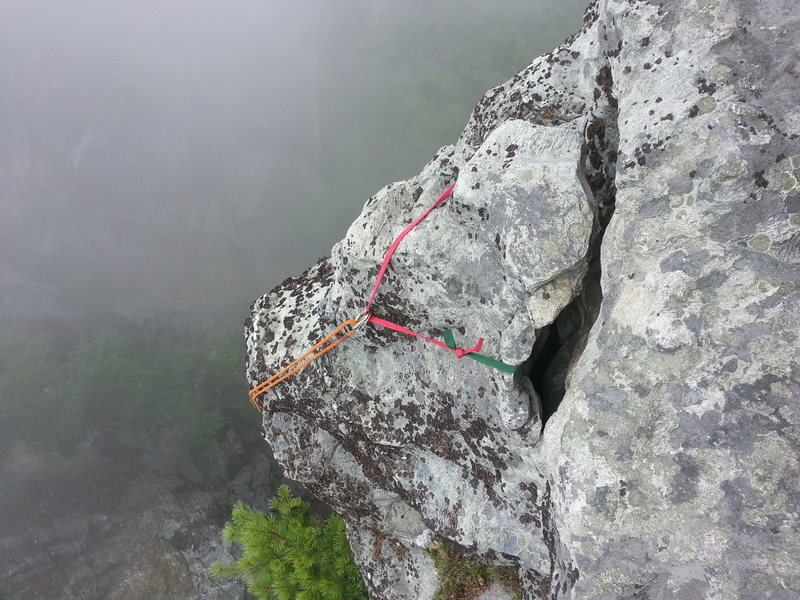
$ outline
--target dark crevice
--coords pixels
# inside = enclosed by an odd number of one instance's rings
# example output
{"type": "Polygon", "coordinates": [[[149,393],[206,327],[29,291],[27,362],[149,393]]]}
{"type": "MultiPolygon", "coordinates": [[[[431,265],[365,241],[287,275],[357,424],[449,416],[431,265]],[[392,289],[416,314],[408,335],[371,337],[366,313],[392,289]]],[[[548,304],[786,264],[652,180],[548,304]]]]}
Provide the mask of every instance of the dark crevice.
{"type": "Polygon", "coordinates": [[[561,310],[554,321],[536,332],[536,340],[529,358],[522,367],[522,373],[529,378],[540,402],[542,427],[556,411],[569,387],[570,372],[585,348],[591,327],[597,319],[602,301],[600,252],[605,231],[614,213],[616,196],[616,163],[619,141],[617,100],[612,93],[611,69],[605,66],[597,76],[597,83],[601,93],[596,95],[586,126],[584,152],[580,168],[587,192],[592,202],[596,217],[587,257],[587,270],[577,296],[561,310]]]}
{"type": "Polygon", "coordinates": [[[582,300],[579,296],[564,308],[553,323],[537,331],[537,339],[532,352],[532,359],[528,375],[539,398],[541,406],[541,419],[544,424],[556,411],[566,392],[566,378],[576,346],[580,340],[581,327],[584,320],[584,311],[581,305],[582,300]]]}
{"type": "Polygon", "coordinates": [[[533,358],[528,375],[540,401],[541,417],[542,422],[546,422],[557,408],[565,392],[563,381],[553,380],[551,365],[561,346],[557,327],[555,323],[536,331],[536,341],[532,354],[533,358]]]}
{"type": "Polygon", "coordinates": [[[600,266],[599,241],[602,237],[598,234],[596,248],[593,244],[587,272],[582,282],[580,293],[560,311],[552,323],[536,331],[536,339],[530,357],[522,366],[522,374],[529,379],[539,401],[539,411],[534,407],[534,412],[540,412],[542,427],[557,410],[569,386],[569,376],[574,365],[585,347],[589,332],[597,317],[602,299],[600,284],[600,266]]]}

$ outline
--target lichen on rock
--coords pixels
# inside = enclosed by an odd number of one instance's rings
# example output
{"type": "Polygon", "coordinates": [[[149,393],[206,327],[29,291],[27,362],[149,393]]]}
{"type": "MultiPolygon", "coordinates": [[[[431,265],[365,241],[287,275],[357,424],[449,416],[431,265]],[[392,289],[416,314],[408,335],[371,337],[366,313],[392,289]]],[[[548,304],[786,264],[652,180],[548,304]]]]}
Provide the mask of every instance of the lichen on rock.
{"type": "Polygon", "coordinates": [[[372,198],[328,258],[256,301],[247,324],[248,378],[256,386],[341,323],[362,313],[381,261],[393,238],[437,198],[449,184],[440,171],[459,174],[453,194],[407,236],[393,258],[374,305],[374,313],[434,338],[451,328],[464,348],[485,337],[482,353],[521,367],[512,375],[372,324],[262,397],[264,435],[290,476],[301,481],[346,518],[351,543],[373,599],[431,599],[437,588],[436,570],[424,551],[434,538],[446,540],[469,558],[518,567],[526,598],[797,598],[800,587],[798,398],[800,394],[798,176],[798,21],[788,0],[756,8],[742,0],[654,2],[603,0],[590,6],[582,32],[483,97],[456,145],[444,147],[416,178],[388,185],[372,198]]]}

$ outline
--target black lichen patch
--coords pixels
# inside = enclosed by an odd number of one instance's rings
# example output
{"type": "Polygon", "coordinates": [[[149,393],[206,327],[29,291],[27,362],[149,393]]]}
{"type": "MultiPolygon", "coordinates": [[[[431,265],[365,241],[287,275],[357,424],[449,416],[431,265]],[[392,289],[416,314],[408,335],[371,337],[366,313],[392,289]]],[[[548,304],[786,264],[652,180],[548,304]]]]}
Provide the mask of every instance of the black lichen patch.
{"type": "Polygon", "coordinates": [[[712,95],[717,91],[717,87],[716,83],[711,82],[710,84],[705,78],[701,78],[698,84],[698,91],[703,94],[707,94],[712,95]]]}
{"type": "Polygon", "coordinates": [[[616,108],[618,106],[618,102],[616,98],[613,94],[613,78],[610,66],[605,64],[598,72],[595,78],[595,83],[604,93],[609,104],[612,108],[616,108]]]}

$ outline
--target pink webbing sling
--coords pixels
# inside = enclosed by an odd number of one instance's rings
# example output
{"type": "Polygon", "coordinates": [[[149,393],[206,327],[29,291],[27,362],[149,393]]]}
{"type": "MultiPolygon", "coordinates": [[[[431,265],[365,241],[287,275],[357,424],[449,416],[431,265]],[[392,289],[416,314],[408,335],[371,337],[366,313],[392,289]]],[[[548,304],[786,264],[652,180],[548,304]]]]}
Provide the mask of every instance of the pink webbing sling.
{"type": "Polygon", "coordinates": [[[452,194],[455,184],[452,184],[429,208],[400,233],[391,245],[385,256],[364,313],[357,321],[349,320],[344,323],[300,357],[254,388],[249,393],[251,401],[257,410],[263,410],[256,399],[269,389],[293,375],[312,362],[355,333],[368,322],[419,338],[454,352],[459,359],[465,356],[497,369],[511,373],[517,371],[517,367],[477,353],[483,345],[483,338],[479,339],[475,347],[466,350],[456,346],[452,330],[442,331],[444,341],[429,338],[400,325],[372,315],[371,311],[375,298],[392,256],[405,236],[421,222],[432,210],[452,194]]]}
{"type": "Polygon", "coordinates": [[[451,196],[455,186],[455,182],[424,212],[399,234],[389,248],[380,269],[364,313],[365,322],[370,322],[399,332],[417,337],[454,352],[458,358],[468,356],[482,363],[507,372],[516,372],[517,366],[509,365],[495,359],[478,354],[485,340],[481,337],[472,349],[464,349],[455,345],[454,337],[451,331],[446,329],[443,333],[444,341],[435,340],[420,334],[400,325],[372,315],[371,311],[375,298],[392,256],[403,239],[413,229],[438,205],[451,196]]]}

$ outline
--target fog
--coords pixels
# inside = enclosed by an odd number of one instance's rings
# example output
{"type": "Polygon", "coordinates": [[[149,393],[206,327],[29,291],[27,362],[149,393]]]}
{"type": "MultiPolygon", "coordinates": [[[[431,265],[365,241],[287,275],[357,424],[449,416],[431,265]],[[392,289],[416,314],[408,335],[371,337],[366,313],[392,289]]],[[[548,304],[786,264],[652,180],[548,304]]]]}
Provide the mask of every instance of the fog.
{"type": "Polygon", "coordinates": [[[531,0],[494,3],[470,1],[261,1],[5,0],[0,6],[0,237],[3,277],[24,299],[3,298],[7,316],[37,310],[89,311],[138,318],[164,312],[243,317],[251,300],[328,253],[371,194],[387,183],[416,174],[439,147],[455,140],[482,92],[514,74],[534,56],[549,49],[579,27],[585,0],[557,3],[531,0]],[[513,42],[517,47],[497,48],[505,30],[517,35],[522,27],[530,29],[530,37],[513,42]],[[414,103],[431,113],[431,98],[442,98],[441,113],[414,115],[414,103]],[[48,304],[25,301],[34,285],[53,301],[48,304]]]}
{"type": "Polygon", "coordinates": [[[86,1],[30,2],[4,2],[0,10],[0,77],[5,83],[0,105],[0,161],[2,177],[2,254],[5,265],[35,280],[51,286],[66,310],[90,309],[136,316],[170,311],[242,313],[241,304],[290,271],[301,267],[320,247],[305,251],[286,227],[287,217],[316,190],[319,144],[318,85],[315,39],[314,2],[289,10],[291,3],[86,1]]]}
{"type": "Polygon", "coordinates": [[[262,506],[282,478],[258,432],[260,421],[246,396],[242,324],[252,301],[329,253],[370,196],[388,183],[416,175],[441,146],[455,142],[481,96],[579,29],[587,0],[401,0],[1,0],[0,5],[0,516],[0,598],[195,598],[197,588],[217,590],[204,598],[234,598],[233,591],[208,582],[208,556],[220,557],[220,529],[237,498],[262,506]]]}

